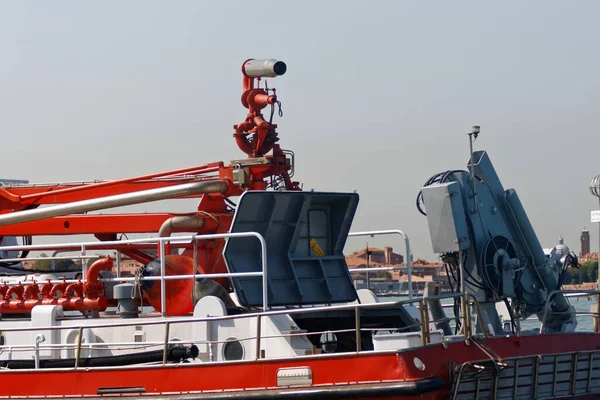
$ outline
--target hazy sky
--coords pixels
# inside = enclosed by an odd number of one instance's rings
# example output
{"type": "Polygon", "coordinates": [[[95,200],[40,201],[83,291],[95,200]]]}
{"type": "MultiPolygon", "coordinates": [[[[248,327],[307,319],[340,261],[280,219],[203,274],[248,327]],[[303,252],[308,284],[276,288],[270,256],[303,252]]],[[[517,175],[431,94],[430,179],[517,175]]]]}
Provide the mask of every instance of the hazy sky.
{"type": "MultiPolygon", "coordinates": [[[[403,228],[411,237],[415,257],[433,258],[426,219],[417,212],[413,200],[426,178],[439,171],[464,167],[468,158],[467,130],[476,123],[483,130],[475,147],[487,149],[506,188],[516,188],[544,247],[554,245],[560,235],[579,253],[579,233],[584,226],[591,230],[593,250],[598,246],[597,226],[589,224],[590,212],[598,203],[588,192],[589,179],[600,172],[600,76],[600,1],[301,1],[145,1],[76,1],[0,2],[0,128],[2,139],[2,177],[46,181],[115,178],[243,157],[232,139],[232,125],[245,119],[245,110],[241,105],[241,63],[248,58],[279,58],[288,64],[288,74],[270,82],[277,87],[285,115],[278,121],[282,147],[296,151],[296,177],[309,189],[360,192],[361,202],[353,230],[403,228]]],[[[400,239],[370,240],[370,244],[400,246],[400,239]]],[[[175,211],[193,211],[194,202],[179,202],[175,211]]]]}

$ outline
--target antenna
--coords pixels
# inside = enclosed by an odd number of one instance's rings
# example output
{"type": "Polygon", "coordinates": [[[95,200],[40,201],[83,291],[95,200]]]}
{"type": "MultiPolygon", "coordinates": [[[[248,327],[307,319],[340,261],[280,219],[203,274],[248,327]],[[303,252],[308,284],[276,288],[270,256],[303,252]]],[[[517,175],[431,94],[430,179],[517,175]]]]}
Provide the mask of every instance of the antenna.
{"type": "Polygon", "coordinates": [[[470,170],[473,195],[473,200],[474,204],[473,213],[477,212],[478,208],[477,202],[475,185],[474,166],[473,143],[477,138],[480,132],[480,126],[472,126],[472,132],[468,133],[469,138],[471,167],[470,170]]]}

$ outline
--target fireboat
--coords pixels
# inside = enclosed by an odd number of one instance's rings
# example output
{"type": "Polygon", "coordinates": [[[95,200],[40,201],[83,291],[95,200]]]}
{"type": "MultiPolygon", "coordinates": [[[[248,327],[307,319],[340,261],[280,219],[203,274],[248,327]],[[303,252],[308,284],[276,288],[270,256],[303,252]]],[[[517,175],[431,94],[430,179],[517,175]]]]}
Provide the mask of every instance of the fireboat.
{"type": "MultiPolygon", "coordinates": [[[[398,229],[350,232],[360,194],[306,191],[294,179],[295,153],[280,147],[275,117],[282,106],[276,91],[266,80],[287,73],[284,61],[250,59],[242,64],[242,104],[248,111],[245,120],[233,126],[233,140],[246,157],[111,181],[41,184],[6,180],[0,189],[0,228],[3,282],[0,288],[0,398],[294,399],[483,399],[597,398],[600,394],[600,332],[577,332],[577,315],[561,285],[567,268],[578,265],[576,255],[543,250],[515,190],[505,190],[486,151],[472,151],[479,128],[470,133],[471,154],[466,170],[451,170],[433,175],[420,190],[416,204],[427,220],[434,252],[439,254],[448,269],[452,293],[441,293],[439,283],[427,282],[423,295],[392,302],[381,301],[371,290],[354,288],[343,252],[348,236],[400,235],[406,246],[406,266],[410,281],[411,252],[408,234],[398,229]],[[143,213],[99,214],[94,211],[181,197],[198,199],[197,209],[187,213],[143,213]],[[32,252],[74,252],[81,268],[75,271],[33,271],[20,268],[32,252]],[[34,245],[36,236],[94,235],[95,241],[34,245]],[[124,255],[144,265],[131,277],[121,276],[119,259],[124,255]],[[536,314],[541,328],[524,330],[519,322],[536,314]],[[115,255],[88,263],[98,251],[115,255]],[[149,238],[127,239],[125,234],[153,234],[149,238]]],[[[582,295],[600,295],[600,291],[577,292],[582,295]]]]}

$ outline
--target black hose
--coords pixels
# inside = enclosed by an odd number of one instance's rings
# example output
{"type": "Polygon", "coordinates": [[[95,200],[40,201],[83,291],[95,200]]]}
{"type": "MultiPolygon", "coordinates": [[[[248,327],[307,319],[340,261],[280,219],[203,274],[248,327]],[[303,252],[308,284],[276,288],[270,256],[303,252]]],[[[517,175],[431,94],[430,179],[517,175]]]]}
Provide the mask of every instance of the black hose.
{"type": "MultiPolygon", "coordinates": [[[[105,367],[120,366],[156,362],[161,362],[163,359],[163,349],[154,351],[126,354],[125,355],[83,358],[79,359],[78,367],[105,367]]],[[[181,362],[188,359],[197,357],[199,353],[197,346],[193,345],[189,346],[177,345],[173,345],[167,351],[167,362],[181,362]]],[[[75,357],[68,359],[43,359],[39,360],[39,368],[73,368],[75,365],[75,357]]],[[[10,369],[31,369],[35,368],[35,360],[1,360],[0,367],[10,369]]]]}

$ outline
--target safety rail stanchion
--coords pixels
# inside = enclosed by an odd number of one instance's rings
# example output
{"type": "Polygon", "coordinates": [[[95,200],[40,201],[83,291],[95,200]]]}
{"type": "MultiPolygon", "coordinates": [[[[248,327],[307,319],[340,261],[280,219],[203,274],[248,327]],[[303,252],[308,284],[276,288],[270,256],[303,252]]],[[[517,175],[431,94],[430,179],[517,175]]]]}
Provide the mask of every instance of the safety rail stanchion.
{"type": "Polygon", "coordinates": [[[354,309],[355,313],[355,335],[356,347],[356,351],[358,354],[361,350],[361,344],[362,338],[361,333],[360,312],[360,308],[356,305],[354,309]]]}
{"type": "Polygon", "coordinates": [[[426,345],[430,343],[429,326],[429,319],[428,306],[426,298],[425,297],[421,303],[422,315],[422,337],[423,345],[426,345]]]}
{"type": "Polygon", "coordinates": [[[160,274],[161,304],[161,312],[163,317],[166,317],[166,284],[165,280],[166,272],[166,256],[164,252],[165,250],[165,243],[162,239],[159,243],[160,263],[160,268],[161,276],[160,274]]]}
{"type": "Polygon", "coordinates": [[[469,310],[470,310],[468,293],[464,292],[461,300],[462,302],[463,325],[463,331],[466,339],[471,339],[471,331],[470,320],[471,322],[470,314],[469,310]]]}
{"type": "Polygon", "coordinates": [[[261,357],[261,324],[262,320],[261,319],[261,314],[257,315],[257,324],[256,345],[256,352],[255,356],[256,360],[260,359],[261,357]]]}
{"type": "MultiPolygon", "coordinates": [[[[467,297],[471,297],[473,304],[474,305],[478,323],[483,336],[488,338],[488,333],[485,331],[482,318],[481,317],[481,312],[478,301],[474,295],[469,293],[467,297]]],[[[472,329],[470,325],[470,319],[469,322],[469,332],[472,329]]]]}
{"type": "Polygon", "coordinates": [[[169,339],[170,324],[168,320],[165,323],[165,334],[164,341],[163,356],[162,365],[164,366],[167,362],[168,349],[169,339]]]}
{"type": "Polygon", "coordinates": [[[88,265],[87,267],[87,262],[84,257],[86,256],[86,246],[82,244],[80,253],[82,266],[82,279],[84,282],[87,278],[87,271],[88,265]]]}
{"type": "Polygon", "coordinates": [[[121,255],[120,251],[116,251],[116,256],[115,254],[116,262],[116,268],[117,278],[120,278],[121,276],[121,255]]]}
{"type": "Polygon", "coordinates": [[[410,242],[408,236],[403,231],[399,230],[381,230],[379,231],[374,231],[352,232],[348,234],[349,237],[358,236],[369,236],[373,237],[377,235],[397,234],[402,236],[405,240],[406,256],[406,261],[405,263],[407,271],[409,299],[413,299],[412,276],[412,256],[410,250],[410,242]]]}
{"type": "Polygon", "coordinates": [[[193,241],[193,263],[194,273],[198,273],[197,272],[198,263],[197,260],[198,242],[195,238],[193,241]]]}
{"type": "Polygon", "coordinates": [[[81,348],[83,333],[83,328],[81,325],[78,329],[77,345],[75,353],[74,369],[78,369],[79,363],[81,348]]]}

